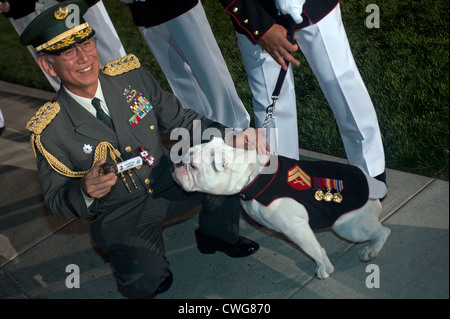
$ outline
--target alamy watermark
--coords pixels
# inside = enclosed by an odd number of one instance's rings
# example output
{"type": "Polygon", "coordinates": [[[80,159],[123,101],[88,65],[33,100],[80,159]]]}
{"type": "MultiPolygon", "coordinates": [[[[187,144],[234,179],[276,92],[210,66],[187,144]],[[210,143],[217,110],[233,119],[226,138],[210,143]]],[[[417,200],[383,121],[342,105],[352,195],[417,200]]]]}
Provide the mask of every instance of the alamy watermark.
{"type": "Polygon", "coordinates": [[[366,13],[370,13],[367,17],[365,23],[366,27],[370,29],[375,28],[380,28],[380,10],[378,5],[374,4],[370,4],[366,6],[366,13]]]}
{"type": "MultiPolygon", "coordinates": [[[[202,162],[217,165],[229,160],[235,163],[244,163],[251,164],[260,162],[265,155],[257,154],[256,149],[250,148],[250,152],[243,152],[241,148],[236,147],[225,154],[222,149],[216,148],[217,152],[202,152],[200,156],[194,156],[191,152],[191,145],[198,145],[210,141],[214,138],[220,138],[226,141],[228,136],[233,135],[240,140],[247,140],[248,144],[252,144],[256,147],[254,140],[256,138],[265,138],[266,129],[257,128],[256,133],[251,130],[246,131],[241,129],[226,128],[224,134],[217,128],[211,127],[201,131],[201,120],[194,120],[192,131],[185,128],[176,128],[171,131],[169,139],[178,141],[170,148],[170,160],[174,163],[193,164],[202,162]]],[[[271,157],[270,161],[262,173],[265,174],[271,174],[275,172],[278,166],[277,156],[271,157]]],[[[276,135],[278,128],[267,129],[269,135],[276,135]]]]}
{"type": "Polygon", "coordinates": [[[67,5],[67,13],[68,11],[67,17],[65,21],[65,23],[68,29],[70,29],[78,26],[79,24],[80,26],[80,17],[81,17],[80,13],[80,9],[78,5],[74,4],[71,4],[67,5]]]}
{"type": "Polygon", "coordinates": [[[80,269],[78,265],[74,264],[69,264],[68,266],[67,264],[65,271],[66,273],[70,273],[66,278],[65,283],[66,287],[70,289],[75,288],[80,288],[80,269]]]}
{"type": "Polygon", "coordinates": [[[370,264],[366,266],[366,268],[365,272],[370,274],[366,277],[365,286],[370,289],[375,288],[380,288],[380,270],[378,265],[374,264],[370,264]]]}

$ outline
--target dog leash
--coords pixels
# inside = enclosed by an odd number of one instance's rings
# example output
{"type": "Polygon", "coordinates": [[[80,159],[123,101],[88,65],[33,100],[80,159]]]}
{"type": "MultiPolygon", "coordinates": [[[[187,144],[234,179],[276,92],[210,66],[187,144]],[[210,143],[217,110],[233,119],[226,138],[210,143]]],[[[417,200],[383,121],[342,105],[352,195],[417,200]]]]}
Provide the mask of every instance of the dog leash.
{"type": "MultiPolygon", "coordinates": [[[[277,80],[276,85],[271,97],[273,103],[266,108],[266,117],[263,123],[263,128],[267,128],[269,122],[273,119],[273,115],[275,110],[276,102],[278,101],[283,83],[289,66],[289,61],[286,60],[287,70],[281,69],[277,80]]],[[[288,15],[284,17],[288,20],[288,30],[287,37],[288,41],[292,43],[295,31],[296,24],[291,17],[288,15]]]]}

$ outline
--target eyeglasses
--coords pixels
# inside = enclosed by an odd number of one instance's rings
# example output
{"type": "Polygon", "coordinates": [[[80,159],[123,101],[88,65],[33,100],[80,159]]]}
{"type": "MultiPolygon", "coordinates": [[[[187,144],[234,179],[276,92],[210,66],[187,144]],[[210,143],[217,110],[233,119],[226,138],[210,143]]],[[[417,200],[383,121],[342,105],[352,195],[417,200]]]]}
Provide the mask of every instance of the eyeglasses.
{"type": "Polygon", "coordinates": [[[76,49],[79,47],[85,52],[87,52],[92,51],[95,47],[96,49],[96,39],[95,37],[91,37],[91,38],[80,43],[71,48],[65,50],[57,54],[62,57],[63,60],[68,61],[74,59],[77,55],[78,50],[76,49]]]}

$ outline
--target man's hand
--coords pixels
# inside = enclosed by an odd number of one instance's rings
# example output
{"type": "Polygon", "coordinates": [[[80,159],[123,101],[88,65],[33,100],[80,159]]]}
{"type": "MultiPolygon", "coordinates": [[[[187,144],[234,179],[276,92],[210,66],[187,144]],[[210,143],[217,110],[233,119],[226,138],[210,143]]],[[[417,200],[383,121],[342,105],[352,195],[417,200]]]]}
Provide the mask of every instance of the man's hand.
{"type": "Polygon", "coordinates": [[[96,199],[101,198],[110,192],[111,188],[115,184],[117,180],[117,176],[113,173],[108,173],[110,174],[99,176],[99,167],[107,161],[103,160],[96,163],[91,171],[90,171],[82,178],[81,183],[81,188],[84,194],[89,197],[96,199]]]}
{"type": "Polygon", "coordinates": [[[270,147],[267,143],[267,133],[266,129],[262,128],[255,129],[249,127],[243,131],[239,131],[239,132],[228,135],[225,140],[225,143],[233,147],[238,148],[242,148],[248,150],[255,150],[256,148],[258,154],[265,154],[270,151],[270,147]]]}
{"type": "MultiPolygon", "coordinates": [[[[274,24],[266,33],[266,34],[259,39],[258,43],[262,49],[269,53],[276,62],[280,64],[285,71],[287,71],[287,66],[286,61],[287,61],[297,66],[301,65],[299,61],[293,57],[291,53],[298,50],[298,46],[295,44],[293,44],[287,40],[287,30],[282,26],[278,24],[274,24]]],[[[294,34],[294,41],[299,37],[294,34]]]]}

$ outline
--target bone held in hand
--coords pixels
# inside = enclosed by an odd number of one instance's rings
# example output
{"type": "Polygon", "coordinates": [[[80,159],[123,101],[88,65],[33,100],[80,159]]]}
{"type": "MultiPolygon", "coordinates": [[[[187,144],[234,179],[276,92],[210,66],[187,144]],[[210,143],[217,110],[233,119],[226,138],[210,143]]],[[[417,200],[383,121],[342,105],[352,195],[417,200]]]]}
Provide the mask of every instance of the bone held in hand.
{"type": "Polygon", "coordinates": [[[114,163],[105,163],[100,166],[101,175],[102,174],[107,175],[105,174],[113,173],[118,174],[142,165],[143,163],[143,159],[139,156],[137,156],[130,159],[116,164],[114,163]]]}

